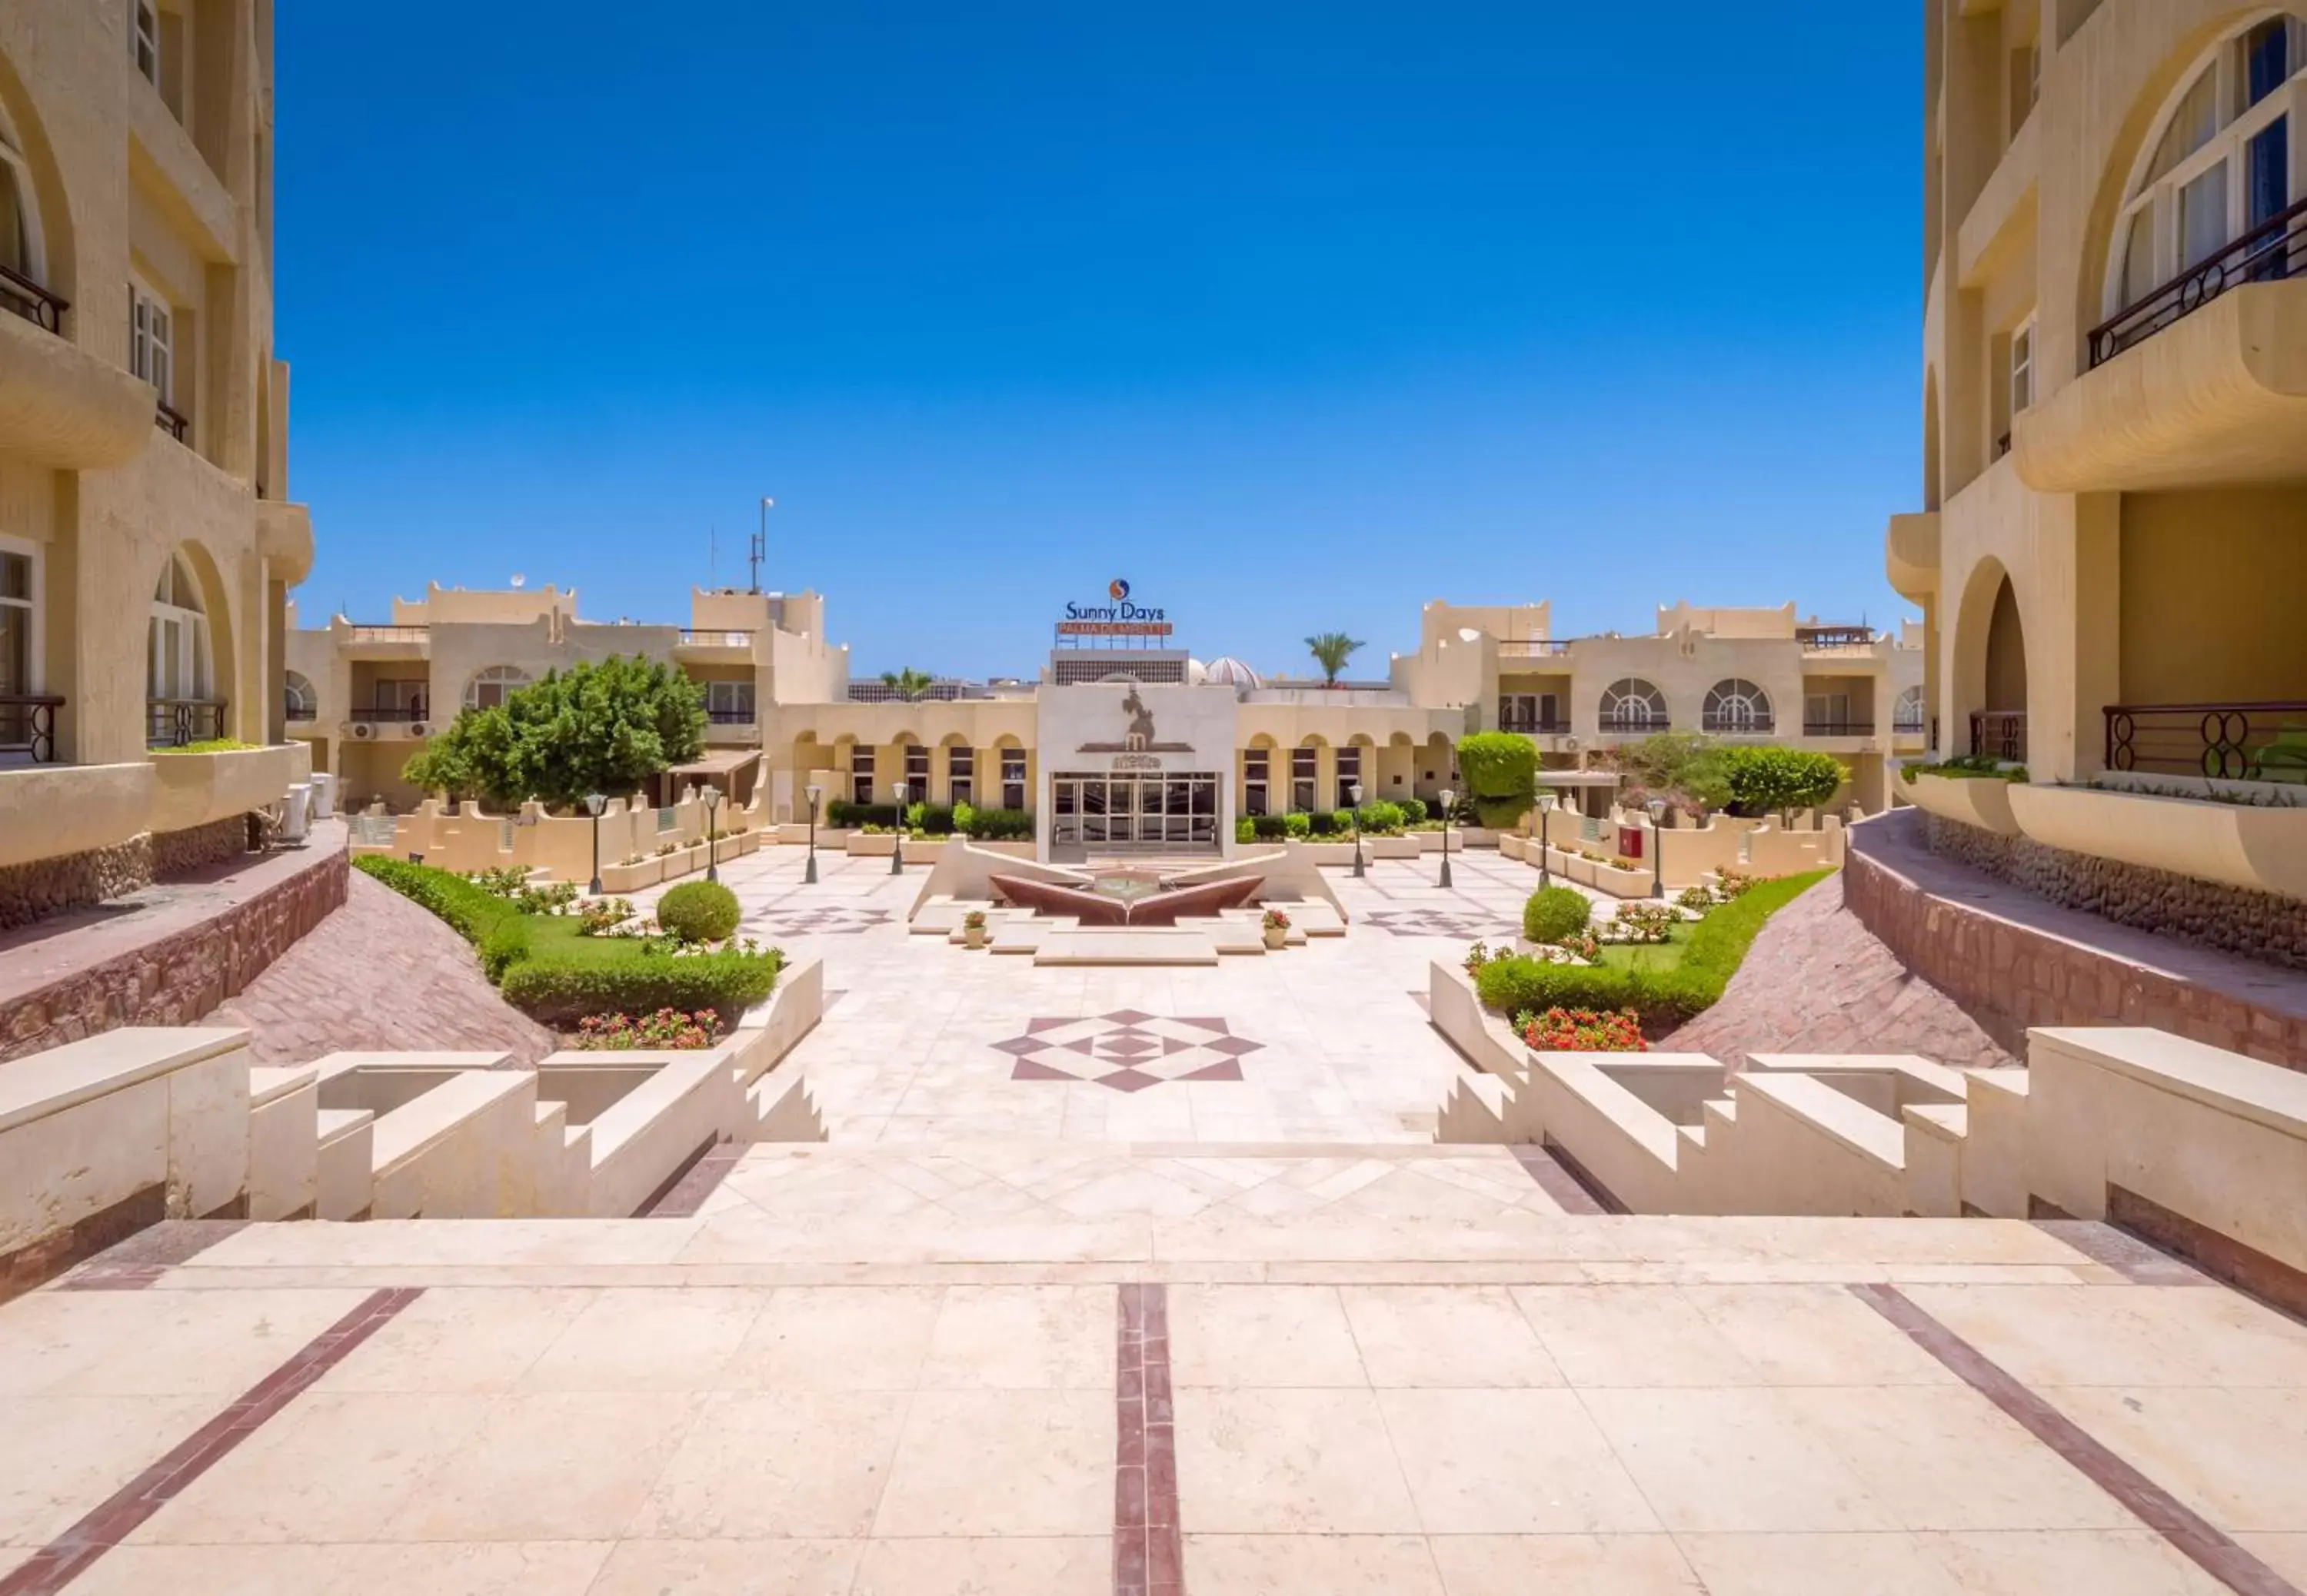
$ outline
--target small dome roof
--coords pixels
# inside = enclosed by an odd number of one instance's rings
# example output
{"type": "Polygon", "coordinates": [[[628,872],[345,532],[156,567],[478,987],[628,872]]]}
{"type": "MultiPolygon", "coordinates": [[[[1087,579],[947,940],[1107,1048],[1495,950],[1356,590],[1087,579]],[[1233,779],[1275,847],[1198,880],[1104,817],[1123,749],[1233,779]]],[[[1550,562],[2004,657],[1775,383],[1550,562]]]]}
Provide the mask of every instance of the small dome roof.
{"type": "Polygon", "coordinates": [[[1240,688],[1256,688],[1263,685],[1258,674],[1242,661],[1231,656],[1222,656],[1209,662],[1205,669],[1205,680],[1211,684],[1232,686],[1240,688]]]}

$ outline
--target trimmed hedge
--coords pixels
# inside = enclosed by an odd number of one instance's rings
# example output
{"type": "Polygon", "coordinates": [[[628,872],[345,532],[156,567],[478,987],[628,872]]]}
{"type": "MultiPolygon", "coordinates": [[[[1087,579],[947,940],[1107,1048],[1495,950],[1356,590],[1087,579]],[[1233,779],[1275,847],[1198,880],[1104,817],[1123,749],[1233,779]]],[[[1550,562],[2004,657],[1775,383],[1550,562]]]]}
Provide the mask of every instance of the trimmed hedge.
{"type": "Polygon", "coordinates": [[[1479,732],[1462,738],[1456,746],[1456,758],[1467,788],[1463,796],[1471,805],[1481,826],[1502,830],[1512,829],[1535,805],[1536,776],[1539,760],[1535,743],[1526,736],[1503,732],[1479,732]]]}
{"type": "Polygon", "coordinates": [[[693,881],[681,883],[665,891],[658,900],[656,917],[662,930],[685,942],[718,942],[734,933],[741,916],[740,903],[733,891],[717,882],[693,881]]]}
{"type": "Polygon", "coordinates": [[[1034,814],[1029,809],[991,808],[961,805],[955,807],[953,814],[956,829],[973,841],[1032,841],[1034,837],[1034,814]]]}
{"type": "Polygon", "coordinates": [[[1402,813],[1403,826],[1413,827],[1425,824],[1429,817],[1429,808],[1425,800],[1413,797],[1395,800],[1402,813]]]}
{"type": "Polygon", "coordinates": [[[506,1000],[544,1023],[566,1028],[587,1017],[608,1013],[648,1013],[667,1006],[687,1013],[711,1008],[729,1025],[770,994],[780,964],[776,954],[716,953],[682,956],[638,953],[634,959],[609,964],[574,961],[553,954],[532,957],[510,968],[500,986],[506,1000]]]}
{"type": "Polygon", "coordinates": [[[1819,871],[1763,882],[1706,915],[1689,933],[1680,964],[1659,972],[1644,967],[1580,966],[1516,956],[1489,961],[1476,973],[1477,989],[1484,1006],[1510,1017],[1522,1012],[1542,1013],[1549,1008],[1634,1009],[1650,1030],[1664,1029],[1696,1015],[1718,1001],[1768,917],[1832,872],[1819,871]]]}
{"type": "Polygon", "coordinates": [[[1550,944],[1586,930],[1591,921],[1593,901],[1571,887],[1549,886],[1531,894],[1523,911],[1523,935],[1531,942],[1550,944]]]}
{"type": "Polygon", "coordinates": [[[507,922],[521,920],[521,913],[509,899],[498,897],[462,876],[448,871],[380,855],[358,855],[353,866],[442,918],[468,942],[480,947],[492,931],[507,922]]]}
{"type": "Polygon", "coordinates": [[[854,829],[870,824],[893,829],[901,819],[898,807],[891,804],[862,804],[836,798],[827,805],[827,826],[837,830],[854,829]]]}

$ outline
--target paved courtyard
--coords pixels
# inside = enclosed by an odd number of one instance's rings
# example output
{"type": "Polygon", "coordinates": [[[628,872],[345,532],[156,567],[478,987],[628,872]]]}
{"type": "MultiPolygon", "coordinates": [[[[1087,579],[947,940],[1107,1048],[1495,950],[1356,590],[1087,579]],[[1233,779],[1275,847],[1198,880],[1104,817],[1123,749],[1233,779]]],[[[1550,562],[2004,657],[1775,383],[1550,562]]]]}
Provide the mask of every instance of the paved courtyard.
{"type": "Polygon", "coordinates": [[[807,1071],[833,1139],[750,1148],[632,1220],[162,1225],[0,1311],[0,1596],[766,1593],[785,1596],[1459,1596],[1989,1592],[2285,1596],[2307,1582],[2306,1328],[2101,1225],[2057,1221],[1612,1218],[1540,1149],[1435,1146],[1429,1128],[1454,1063],[1420,1006],[1427,961],[1511,930],[1531,873],[1479,856],[1441,892],[1429,859],[1337,883],[1357,923],[1346,937],[1197,969],[1047,969],[904,931],[922,875],[828,855],[815,889],[791,849],[732,864],[750,932],[827,960],[830,1012],[785,1068],[807,1071]]]}

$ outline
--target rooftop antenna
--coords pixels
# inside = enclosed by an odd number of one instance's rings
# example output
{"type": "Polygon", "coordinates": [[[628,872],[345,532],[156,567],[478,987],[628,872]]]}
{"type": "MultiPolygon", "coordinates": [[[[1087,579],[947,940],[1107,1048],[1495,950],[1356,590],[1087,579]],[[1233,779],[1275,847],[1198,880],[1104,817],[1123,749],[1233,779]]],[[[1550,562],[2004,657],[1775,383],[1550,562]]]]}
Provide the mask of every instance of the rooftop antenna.
{"type": "Polygon", "coordinates": [[[772,497],[765,496],[759,499],[760,528],[752,538],[749,553],[750,582],[750,592],[756,595],[761,592],[759,577],[759,566],[766,557],[766,521],[768,513],[776,502],[772,497]]]}

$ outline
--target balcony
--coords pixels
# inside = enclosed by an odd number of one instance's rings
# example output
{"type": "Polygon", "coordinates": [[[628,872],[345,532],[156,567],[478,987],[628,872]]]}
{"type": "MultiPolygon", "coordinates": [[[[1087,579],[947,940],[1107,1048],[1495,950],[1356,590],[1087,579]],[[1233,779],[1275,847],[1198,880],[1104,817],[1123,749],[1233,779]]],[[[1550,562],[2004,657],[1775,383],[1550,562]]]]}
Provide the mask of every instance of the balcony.
{"type": "Polygon", "coordinates": [[[183,747],[192,744],[219,739],[225,736],[227,705],[222,701],[200,699],[159,698],[148,700],[148,746],[157,748],[183,747]]]}
{"type": "Polygon", "coordinates": [[[1565,657],[1571,653],[1571,640],[1530,639],[1500,639],[1497,644],[1498,656],[1502,659],[1565,657]]]}
{"type": "Polygon", "coordinates": [[[1752,713],[1737,715],[1713,713],[1702,713],[1702,730],[1709,734],[1736,736],[1771,734],[1775,729],[1775,716],[1769,713],[1752,713]]]}
{"type": "Polygon", "coordinates": [[[1497,730],[1505,732],[1530,735],[1566,735],[1572,730],[1572,724],[1567,717],[1501,716],[1497,730]]]}
{"type": "Polygon", "coordinates": [[[2010,763],[2023,763],[2027,758],[2027,714],[2025,711],[1985,711],[1971,713],[1969,752],[1973,756],[1988,757],[2010,763]]]}
{"type": "Polygon", "coordinates": [[[1885,565],[1888,580],[1898,593],[1920,605],[1936,593],[1939,579],[1941,529],[1938,511],[1895,515],[1889,519],[1885,542],[1885,565]]]}
{"type": "Polygon", "coordinates": [[[1869,738],[1874,734],[1873,721],[1848,718],[1814,719],[1805,718],[1803,723],[1803,735],[1811,738],[1869,738]]]}
{"type": "Polygon", "coordinates": [[[2298,479],[2307,455],[2307,204],[2293,208],[2101,323],[2088,335],[2088,371],[2017,418],[2015,448],[2019,474],[2028,487],[2043,492],[2131,491],[2298,479]]]}
{"type": "Polygon", "coordinates": [[[156,403],[155,423],[158,429],[180,443],[187,443],[191,425],[189,418],[173,408],[164,400],[156,403]]]}
{"type": "Polygon", "coordinates": [[[19,454],[53,469],[81,470],[116,467],[134,459],[151,437],[153,395],[152,388],[113,364],[90,354],[60,335],[48,316],[60,313],[65,303],[13,273],[0,279],[0,308],[17,313],[0,315],[0,451],[19,454]]]}
{"type": "Polygon", "coordinates": [[[2307,783],[2307,700],[2163,705],[2115,705],[2104,708],[2104,763],[2109,771],[2153,772],[2225,781],[2307,783]]]}
{"type": "Polygon", "coordinates": [[[676,635],[676,644],[682,647],[742,650],[750,652],[755,634],[751,629],[720,629],[679,628],[676,635]]]}
{"type": "Polygon", "coordinates": [[[284,717],[287,722],[313,722],[317,718],[317,708],[311,702],[293,695],[285,695],[284,717]]]}
{"type": "Polygon", "coordinates": [[[1804,625],[1796,627],[1796,637],[1804,653],[1822,655],[1872,653],[1876,646],[1876,637],[1867,626],[1830,625],[1804,625]]]}
{"type": "Polygon", "coordinates": [[[706,713],[708,724],[717,726],[749,726],[755,723],[756,717],[755,711],[749,705],[736,708],[708,708],[706,713]]]}
{"type": "Polygon", "coordinates": [[[1599,730],[1606,736],[1646,737],[1672,730],[1670,718],[1664,716],[1640,717],[1636,716],[1605,716],[1599,721],[1599,730]]]}
{"type": "Polygon", "coordinates": [[[355,706],[347,716],[349,721],[383,723],[406,723],[421,722],[427,719],[426,705],[420,701],[413,704],[355,706]]]}
{"type": "Polygon", "coordinates": [[[0,310],[10,311],[53,334],[62,335],[62,314],[71,303],[30,277],[4,266],[0,266],[0,310]]]}
{"type": "Polygon", "coordinates": [[[50,695],[0,695],[0,758],[13,755],[33,764],[53,763],[56,757],[55,737],[55,714],[65,703],[64,696],[50,695]]]}

